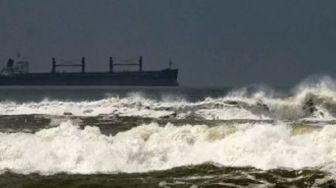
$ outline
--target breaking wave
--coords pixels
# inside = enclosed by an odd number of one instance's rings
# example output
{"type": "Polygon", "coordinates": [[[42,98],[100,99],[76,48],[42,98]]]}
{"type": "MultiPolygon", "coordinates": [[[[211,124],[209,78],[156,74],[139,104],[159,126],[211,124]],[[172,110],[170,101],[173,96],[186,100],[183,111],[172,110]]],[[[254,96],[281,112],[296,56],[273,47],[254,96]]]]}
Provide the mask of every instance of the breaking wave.
{"type": "Polygon", "coordinates": [[[335,169],[327,167],[335,163],[336,155],[336,126],[328,125],[322,127],[298,128],[280,123],[274,125],[265,123],[215,126],[211,127],[204,125],[192,125],[176,126],[169,124],[163,126],[153,123],[139,126],[115,135],[102,135],[99,128],[87,126],[83,130],[69,121],[61,123],[58,127],[44,129],[35,133],[0,133],[0,168],[2,172],[9,171],[22,174],[37,173],[45,174],[66,173],[77,173],[84,174],[130,172],[139,172],[168,169],[179,166],[202,164],[207,162],[227,166],[251,166],[261,169],[286,168],[301,169],[307,167],[322,167],[326,170],[335,169]]]}
{"type": "Polygon", "coordinates": [[[333,80],[327,78],[314,82],[310,81],[300,84],[291,94],[284,96],[262,90],[250,93],[244,88],[239,90],[233,91],[222,97],[214,98],[209,97],[199,101],[193,102],[181,99],[174,98],[159,100],[144,97],[139,94],[134,94],[127,97],[109,97],[101,100],[91,101],[72,102],[70,101],[44,100],[40,102],[31,102],[21,103],[5,101],[0,103],[0,115],[43,114],[61,116],[65,115],[72,116],[99,116],[103,115],[116,116],[135,116],[153,118],[167,118],[171,117],[181,119],[191,117],[209,120],[232,120],[236,119],[267,120],[335,120],[336,116],[336,88],[333,80]]]}

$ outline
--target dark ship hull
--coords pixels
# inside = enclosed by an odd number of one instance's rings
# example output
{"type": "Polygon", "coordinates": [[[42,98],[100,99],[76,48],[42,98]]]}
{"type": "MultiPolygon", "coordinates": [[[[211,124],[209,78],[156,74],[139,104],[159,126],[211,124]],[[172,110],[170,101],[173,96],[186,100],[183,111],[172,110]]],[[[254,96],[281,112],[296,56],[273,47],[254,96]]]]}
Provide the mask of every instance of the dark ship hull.
{"type": "Polygon", "coordinates": [[[104,85],[109,86],[178,86],[177,77],[178,73],[178,69],[167,69],[160,71],[146,71],[138,72],[140,71],[128,72],[96,72],[62,73],[29,73],[25,74],[5,75],[0,76],[0,85],[7,86],[15,85],[16,86],[74,86],[72,85],[85,86],[83,85],[102,86],[104,85]]]}

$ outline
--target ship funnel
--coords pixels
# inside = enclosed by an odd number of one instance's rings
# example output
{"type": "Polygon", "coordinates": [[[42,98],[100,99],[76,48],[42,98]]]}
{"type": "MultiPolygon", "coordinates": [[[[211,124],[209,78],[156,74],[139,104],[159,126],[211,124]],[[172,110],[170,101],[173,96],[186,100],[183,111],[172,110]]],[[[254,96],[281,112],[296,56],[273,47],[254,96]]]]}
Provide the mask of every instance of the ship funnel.
{"type": "Polygon", "coordinates": [[[11,59],[8,59],[7,65],[7,69],[12,69],[14,65],[14,60],[10,58],[11,59]]]}
{"type": "Polygon", "coordinates": [[[10,74],[13,73],[14,67],[14,60],[10,58],[9,57],[7,64],[6,69],[5,67],[5,72],[10,74]]]}

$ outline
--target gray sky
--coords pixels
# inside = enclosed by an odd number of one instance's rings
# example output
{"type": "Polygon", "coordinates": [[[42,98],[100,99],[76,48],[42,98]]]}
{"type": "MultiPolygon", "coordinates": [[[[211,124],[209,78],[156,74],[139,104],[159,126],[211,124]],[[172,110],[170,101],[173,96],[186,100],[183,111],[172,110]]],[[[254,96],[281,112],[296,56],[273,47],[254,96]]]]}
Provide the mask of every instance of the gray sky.
{"type": "Polygon", "coordinates": [[[108,56],[129,57],[144,56],[144,69],[159,69],[167,67],[169,58],[173,59],[174,65],[180,69],[179,81],[183,85],[207,85],[238,86],[256,83],[266,83],[272,85],[289,85],[297,83],[306,77],[313,74],[328,74],[332,76],[336,74],[336,1],[284,0],[273,1],[269,0],[262,1],[218,0],[124,0],[117,1],[110,0],[0,0],[0,59],[2,64],[6,62],[7,58],[15,55],[18,50],[31,62],[31,70],[36,72],[50,71],[51,57],[66,59],[76,59],[86,55],[88,61],[87,70],[94,71],[108,70],[108,56]]]}

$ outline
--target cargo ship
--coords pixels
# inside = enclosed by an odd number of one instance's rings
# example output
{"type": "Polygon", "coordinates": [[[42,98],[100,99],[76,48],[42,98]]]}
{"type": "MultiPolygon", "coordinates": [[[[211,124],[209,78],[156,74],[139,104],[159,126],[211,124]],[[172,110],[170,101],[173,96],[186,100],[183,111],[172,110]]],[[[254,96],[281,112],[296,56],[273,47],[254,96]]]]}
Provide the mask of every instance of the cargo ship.
{"type": "Polygon", "coordinates": [[[20,60],[16,61],[12,59],[8,59],[7,65],[0,71],[0,86],[76,86],[74,85],[81,86],[178,86],[177,78],[178,74],[178,69],[171,69],[171,60],[169,63],[169,68],[157,71],[143,71],[143,58],[141,55],[137,61],[138,62],[130,62],[130,61],[119,63],[114,62],[114,57],[109,57],[109,71],[103,72],[85,72],[85,57],[82,57],[78,63],[65,63],[58,64],[55,58],[52,58],[51,65],[52,65],[51,72],[45,73],[29,73],[29,62],[20,60]],[[56,69],[60,67],[78,67],[82,70],[78,72],[61,72],[56,69]],[[128,70],[115,70],[119,67],[128,67],[133,66],[137,67],[137,70],[130,71],[128,70]]]}

